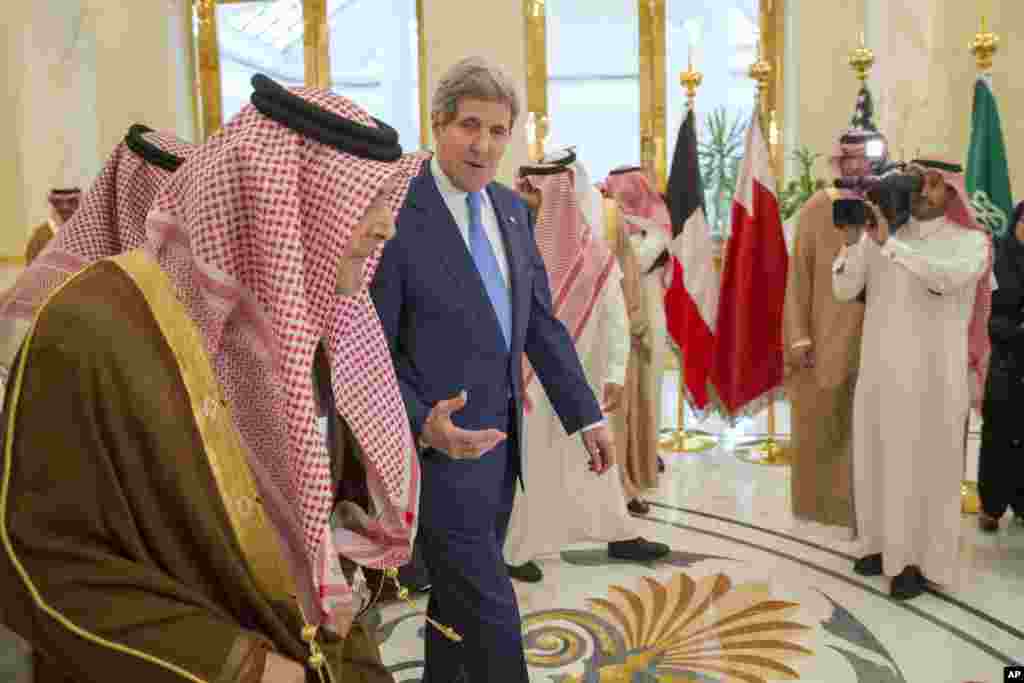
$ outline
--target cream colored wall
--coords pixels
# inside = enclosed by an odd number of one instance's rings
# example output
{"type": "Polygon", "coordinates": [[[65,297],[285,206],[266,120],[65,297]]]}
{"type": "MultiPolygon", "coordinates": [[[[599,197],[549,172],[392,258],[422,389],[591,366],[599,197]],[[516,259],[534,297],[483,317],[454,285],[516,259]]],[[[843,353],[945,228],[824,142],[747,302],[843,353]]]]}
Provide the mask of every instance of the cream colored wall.
{"type": "MultiPolygon", "coordinates": [[[[525,24],[522,0],[504,0],[500,2],[469,2],[465,0],[427,0],[425,4],[424,35],[426,41],[428,93],[433,93],[444,71],[460,59],[469,56],[481,56],[504,69],[512,79],[520,95],[521,109],[525,111],[526,75],[525,24]]],[[[513,132],[513,136],[498,175],[501,182],[511,183],[516,169],[528,161],[528,152],[524,125],[525,112],[521,111],[513,132]]]]}
{"type": "MultiPolygon", "coordinates": [[[[22,107],[8,105],[0,109],[0,148],[5,149],[0,166],[0,209],[3,213],[0,223],[0,255],[10,252],[10,233],[16,233],[22,237],[25,212],[23,205],[22,178],[22,152],[20,144],[23,113],[22,107]]],[[[13,3],[6,11],[10,20],[0,25],[0,35],[3,45],[4,73],[7,85],[7,103],[18,103],[22,100],[23,81],[21,75],[22,33],[18,29],[23,14],[27,11],[28,3],[13,3]]]]}
{"type": "Polygon", "coordinates": [[[9,100],[7,125],[1,125],[4,146],[9,152],[3,175],[3,220],[0,232],[0,255],[22,254],[30,229],[47,215],[46,194],[52,186],[89,185],[103,162],[131,124],[138,122],[192,138],[192,107],[187,95],[186,69],[182,66],[186,0],[134,0],[130,3],[113,3],[106,0],[50,0],[42,3],[10,3],[5,30],[8,34],[6,60],[9,100]]]}
{"type": "MultiPolygon", "coordinates": [[[[848,125],[854,106],[858,83],[846,61],[851,51],[857,47],[859,31],[865,30],[868,46],[875,51],[876,62],[870,84],[876,99],[876,121],[889,138],[894,155],[918,153],[947,156],[965,162],[969,137],[973,87],[978,72],[968,46],[979,28],[979,12],[984,8],[989,14],[989,24],[1001,37],[1001,48],[996,57],[993,79],[1008,148],[1012,179],[1017,179],[1015,197],[1024,198],[1024,126],[1015,114],[1024,108],[1024,89],[1013,87],[1012,68],[1024,55],[1024,3],[1019,0],[984,0],[978,3],[947,0],[787,0],[789,22],[786,79],[786,121],[785,142],[791,151],[795,142],[827,155],[838,133],[848,125]]],[[[826,167],[819,161],[818,174],[825,175],[826,167]]]]}

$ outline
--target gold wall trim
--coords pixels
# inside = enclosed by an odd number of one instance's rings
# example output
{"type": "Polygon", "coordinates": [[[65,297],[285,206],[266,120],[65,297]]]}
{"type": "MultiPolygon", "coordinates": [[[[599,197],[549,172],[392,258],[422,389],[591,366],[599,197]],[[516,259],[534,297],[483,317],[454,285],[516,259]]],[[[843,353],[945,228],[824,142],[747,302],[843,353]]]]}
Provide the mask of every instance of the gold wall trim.
{"type": "Polygon", "coordinates": [[[659,190],[664,192],[667,186],[666,113],[666,58],[667,48],[665,0],[637,0],[639,32],[640,114],[641,164],[652,172],[659,190]]]}
{"type": "Polygon", "coordinates": [[[430,147],[431,139],[431,124],[429,98],[430,97],[428,80],[427,59],[427,47],[425,33],[425,11],[424,6],[425,0],[416,0],[417,37],[418,49],[418,84],[420,127],[420,140],[421,148],[425,150],[430,147]]]}
{"type": "Polygon", "coordinates": [[[305,64],[304,79],[307,86],[325,89],[329,89],[331,83],[330,68],[329,31],[326,0],[302,0],[304,29],[303,34],[305,64]]]}
{"type": "Polygon", "coordinates": [[[0,265],[12,266],[10,265],[18,266],[22,266],[26,265],[26,260],[24,255],[0,255],[0,265]]]}
{"type": "Polygon", "coordinates": [[[525,34],[527,85],[527,111],[534,114],[536,126],[535,139],[531,141],[531,148],[529,152],[532,161],[538,161],[545,152],[543,144],[549,130],[547,45],[546,38],[546,4],[544,0],[523,0],[523,8],[525,19],[525,34]]]}
{"type": "Polygon", "coordinates": [[[771,69],[760,102],[764,131],[768,139],[774,173],[777,181],[781,187],[785,166],[785,152],[782,132],[784,128],[783,108],[784,98],[784,75],[783,71],[785,38],[785,0],[760,0],[759,21],[761,39],[759,56],[771,69]]]}
{"type": "Polygon", "coordinates": [[[205,140],[222,127],[222,103],[221,79],[216,16],[216,0],[193,0],[198,23],[197,55],[202,109],[201,133],[197,137],[201,140],[205,140]]]}

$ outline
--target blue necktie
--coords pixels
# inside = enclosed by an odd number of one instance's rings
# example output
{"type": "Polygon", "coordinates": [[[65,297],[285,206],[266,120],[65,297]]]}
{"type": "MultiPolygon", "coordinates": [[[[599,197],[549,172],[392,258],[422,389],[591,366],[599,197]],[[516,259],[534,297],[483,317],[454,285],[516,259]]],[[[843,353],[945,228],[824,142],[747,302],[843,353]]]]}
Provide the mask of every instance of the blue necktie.
{"type": "Polygon", "coordinates": [[[481,214],[481,206],[482,200],[479,192],[471,192],[466,195],[469,212],[469,237],[470,251],[500,325],[507,347],[510,348],[511,318],[511,304],[507,286],[503,277],[494,251],[484,229],[481,214]]]}

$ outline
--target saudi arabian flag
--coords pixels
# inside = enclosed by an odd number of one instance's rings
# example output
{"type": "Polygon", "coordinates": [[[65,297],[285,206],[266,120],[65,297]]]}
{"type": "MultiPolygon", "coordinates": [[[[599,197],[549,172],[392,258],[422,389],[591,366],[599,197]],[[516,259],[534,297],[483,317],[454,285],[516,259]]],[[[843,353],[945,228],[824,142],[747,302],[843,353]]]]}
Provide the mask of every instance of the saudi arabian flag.
{"type": "Polygon", "coordinates": [[[966,186],[979,219],[995,236],[1000,237],[1007,231],[1010,218],[1013,214],[1013,207],[1006,150],[996,101],[991,89],[990,75],[979,76],[975,87],[972,120],[972,128],[967,166],[966,186]]]}

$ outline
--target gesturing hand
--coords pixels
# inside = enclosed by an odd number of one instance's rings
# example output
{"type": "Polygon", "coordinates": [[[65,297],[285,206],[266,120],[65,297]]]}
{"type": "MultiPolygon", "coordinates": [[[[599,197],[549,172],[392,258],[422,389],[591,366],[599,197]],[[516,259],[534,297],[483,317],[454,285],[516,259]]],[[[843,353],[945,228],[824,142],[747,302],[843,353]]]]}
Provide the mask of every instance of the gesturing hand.
{"type": "Polygon", "coordinates": [[[442,452],[455,459],[477,459],[506,439],[506,433],[495,429],[477,430],[465,430],[454,425],[451,420],[451,415],[465,407],[468,399],[466,392],[462,391],[456,397],[436,403],[424,423],[421,439],[428,446],[442,452]]]}
{"type": "Polygon", "coordinates": [[[601,425],[592,429],[582,432],[582,439],[585,447],[590,456],[590,470],[600,475],[604,474],[615,461],[611,435],[606,425],[601,425]]]}

